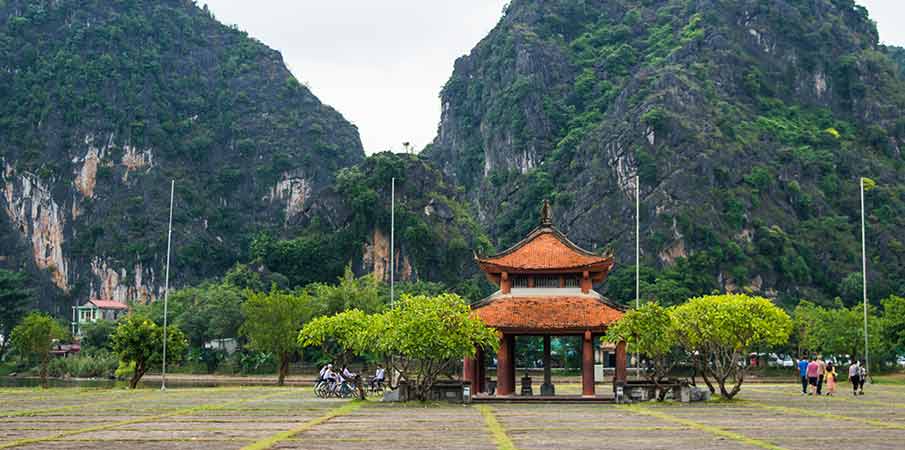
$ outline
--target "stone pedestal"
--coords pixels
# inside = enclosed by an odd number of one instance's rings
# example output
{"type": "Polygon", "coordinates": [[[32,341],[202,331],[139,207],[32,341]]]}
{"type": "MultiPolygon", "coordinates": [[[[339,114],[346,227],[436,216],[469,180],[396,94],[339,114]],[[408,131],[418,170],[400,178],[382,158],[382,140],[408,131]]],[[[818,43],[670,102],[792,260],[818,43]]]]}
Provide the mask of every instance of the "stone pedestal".
{"type": "Polygon", "coordinates": [[[554,384],[550,383],[543,383],[540,388],[541,397],[542,396],[554,396],[555,394],[555,388],[554,384]]]}
{"type": "Polygon", "coordinates": [[[533,396],[532,380],[527,373],[522,377],[521,381],[522,385],[521,390],[521,396],[533,396]]]}

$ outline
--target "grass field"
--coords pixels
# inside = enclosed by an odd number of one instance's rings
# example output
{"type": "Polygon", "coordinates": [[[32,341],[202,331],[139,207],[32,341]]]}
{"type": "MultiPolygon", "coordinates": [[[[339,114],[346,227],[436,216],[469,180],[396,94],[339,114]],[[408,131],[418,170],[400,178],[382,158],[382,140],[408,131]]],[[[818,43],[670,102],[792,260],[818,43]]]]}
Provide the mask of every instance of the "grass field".
{"type": "Polygon", "coordinates": [[[168,449],[302,448],[307,449],[593,449],[620,448],[693,450],[758,448],[777,449],[825,449],[829,448],[902,449],[905,438],[905,386],[894,384],[871,385],[866,396],[851,397],[841,384],[837,398],[802,397],[794,385],[746,385],[738,401],[688,405],[647,403],[629,406],[580,404],[402,405],[315,399],[309,389],[276,387],[172,389],[164,393],[157,390],[86,390],[73,388],[44,390],[24,388],[0,389],[0,448],[51,449],[89,448],[168,449]]]}

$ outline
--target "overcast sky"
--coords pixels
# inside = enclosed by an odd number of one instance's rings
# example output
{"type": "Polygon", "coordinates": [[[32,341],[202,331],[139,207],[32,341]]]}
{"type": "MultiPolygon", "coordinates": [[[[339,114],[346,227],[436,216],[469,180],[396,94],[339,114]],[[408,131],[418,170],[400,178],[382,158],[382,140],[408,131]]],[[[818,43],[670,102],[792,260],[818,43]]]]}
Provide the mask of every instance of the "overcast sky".
{"type": "MultiPolygon", "coordinates": [[[[253,0],[199,0],[199,4],[206,4],[221,22],[236,25],[267,45],[281,52],[290,70],[324,102],[334,107],[358,127],[367,154],[388,149],[401,150],[401,142],[411,142],[419,150],[434,138],[440,115],[439,91],[450,76],[456,58],[467,53],[499,20],[506,0],[253,0]]],[[[905,0],[857,0],[867,7],[878,24],[882,42],[905,46],[905,28],[900,25],[905,17],[905,0]]]]}

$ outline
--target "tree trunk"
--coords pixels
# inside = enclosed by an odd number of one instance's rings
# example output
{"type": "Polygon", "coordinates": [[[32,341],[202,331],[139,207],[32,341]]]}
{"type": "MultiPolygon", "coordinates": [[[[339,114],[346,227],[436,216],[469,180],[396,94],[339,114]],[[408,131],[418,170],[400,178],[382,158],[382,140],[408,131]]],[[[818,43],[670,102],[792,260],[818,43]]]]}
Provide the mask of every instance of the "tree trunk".
{"type": "Polygon", "coordinates": [[[145,362],[141,361],[142,362],[136,362],[136,366],[131,379],[130,378],[129,387],[131,389],[136,389],[138,383],[145,373],[147,371],[145,362]]]}
{"type": "Polygon", "coordinates": [[[42,358],[40,369],[40,379],[41,377],[42,388],[47,389],[48,387],[48,368],[49,360],[48,362],[49,354],[45,353],[42,358]]]}
{"type": "Polygon", "coordinates": [[[278,376],[278,385],[283,387],[285,379],[288,374],[289,364],[289,355],[284,353],[280,355],[280,362],[278,376]]]}
{"type": "Polygon", "coordinates": [[[705,363],[702,362],[699,355],[695,357],[695,366],[696,370],[700,373],[702,379],[705,383],[712,394],[713,394],[717,391],[709,379],[707,375],[708,370],[705,366],[705,363]]]}

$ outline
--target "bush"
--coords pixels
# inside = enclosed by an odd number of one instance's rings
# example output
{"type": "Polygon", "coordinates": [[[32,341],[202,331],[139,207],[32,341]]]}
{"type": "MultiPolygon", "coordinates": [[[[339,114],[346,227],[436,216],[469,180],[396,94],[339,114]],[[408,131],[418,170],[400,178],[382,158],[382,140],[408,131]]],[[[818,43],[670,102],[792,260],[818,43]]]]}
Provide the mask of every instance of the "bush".
{"type": "Polygon", "coordinates": [[[48,374],[53,377],[98,378],[108,378],[113,376],[118,364],[118,360],[116,356],[106,351],[100,351],[92,355],[81,355],[72,357],[55,359],[51,361],[48,367],[48,374]]]}

